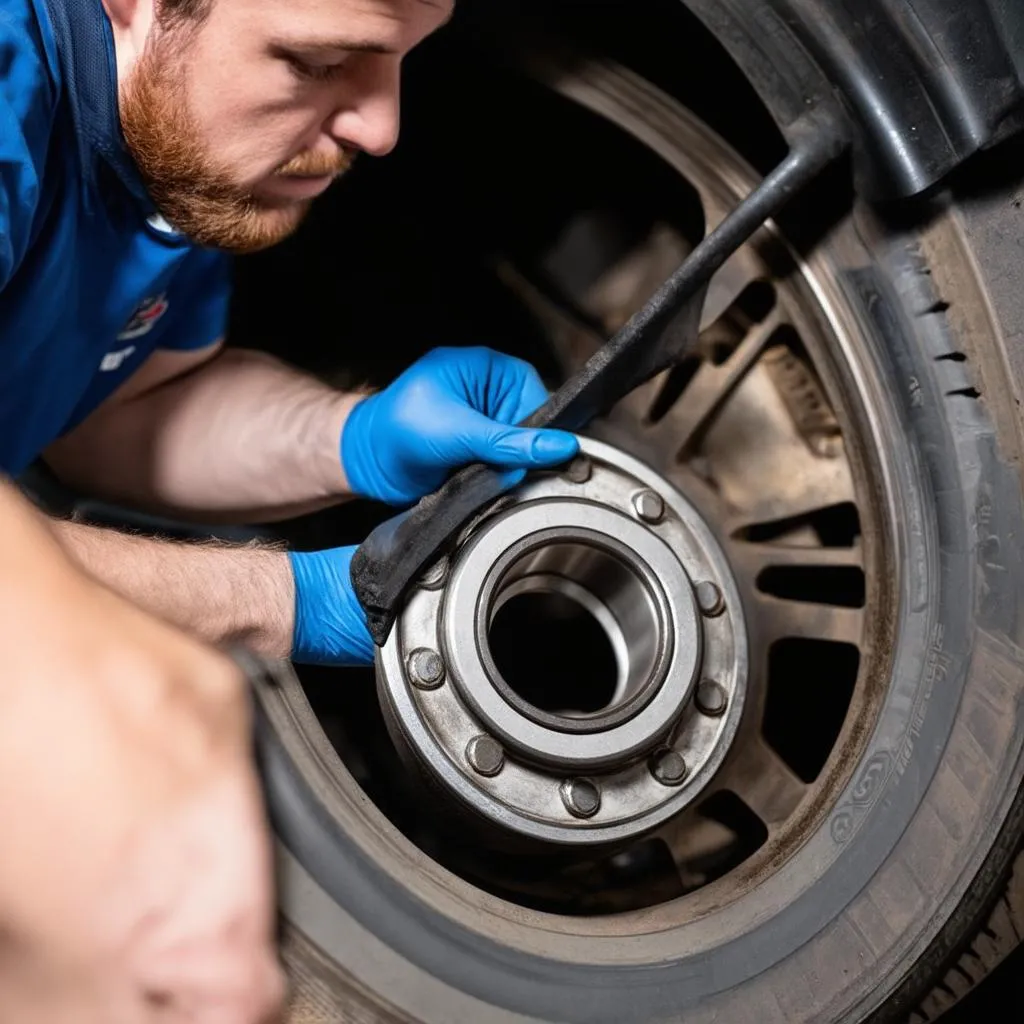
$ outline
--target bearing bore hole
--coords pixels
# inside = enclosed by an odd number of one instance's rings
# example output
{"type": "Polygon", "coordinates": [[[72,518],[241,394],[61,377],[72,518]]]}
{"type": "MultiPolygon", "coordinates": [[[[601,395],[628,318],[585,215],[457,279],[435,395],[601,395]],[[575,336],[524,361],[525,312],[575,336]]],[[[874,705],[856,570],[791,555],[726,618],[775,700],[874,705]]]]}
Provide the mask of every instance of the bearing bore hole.
{"type": "Polygon", "coordinates": [[[509,566],[496,590],[488,614],[487,644],[498,688],[511,703],[519,701],[540,712],[574,719],[613,711],[645,688],[658,661],[663,629],[654,601],[638,567],[630,563],[627,554],[617,553],[598,542],[565,539],[528,550],[509,566]]]}
{"type": "Polygon", "coordinates": [[[608,707],[614,699],[618,678],[618,667],[611,641],[598,620],[579,602],[561,593],[541,591],[522,593],[506,601],[493,617],[489,637],[492,657],[501,676],[516,695],[538,710],[570,717],[597,713],[608,707]]]}

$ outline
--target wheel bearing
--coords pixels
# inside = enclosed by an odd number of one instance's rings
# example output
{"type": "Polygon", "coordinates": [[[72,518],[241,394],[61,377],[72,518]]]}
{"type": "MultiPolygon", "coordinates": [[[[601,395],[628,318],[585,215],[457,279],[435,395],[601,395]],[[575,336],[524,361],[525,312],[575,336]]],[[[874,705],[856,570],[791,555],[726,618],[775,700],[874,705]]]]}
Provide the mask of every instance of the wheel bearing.
{"type": "Polygon", "coordinates": [[[462,536],[442,588],[413,590],[377,662],[378,686],[393,735],[444,791],[501,830],[540,841],[566,844],[614,842],[645,833],[693,801],[708,783],[727,752],[742,715],[747,672],[747,644],[739,597],[724,555],[693,507],[666,481],[636,459],[608,445],[587,439],[581,442],[590,472],[584,482],[565,474],[535,474],[462,536]],[[584,606],[604,629],[617,659],[617,685],[611,704],[593,713],[554,713],[534,707],[518,695],[499,672],[487,638],[496,614],[513,596],[555,592],[584,606]],[[424,650],[440,653],[447,685],[427,689],[411,676],[409,654],[424,650]],[[694,697],[698,681],[711,677],[721,687],[726,701],[719,716],[702,714],[694,697]],[[485,743],[503,751],[501,770],[481,772],[467,753],[485,743]],[[711,582],[723,600],[717,616],[702,614],[696,587],[711,582]],[[660,515],[637,516],[637,494],[654,495],[660,515]],[[686,765],[685,773],[650,770],[654,756],[686,765]],[[586,781],[598,800],[573,801],[567,797],[586,781]]]}

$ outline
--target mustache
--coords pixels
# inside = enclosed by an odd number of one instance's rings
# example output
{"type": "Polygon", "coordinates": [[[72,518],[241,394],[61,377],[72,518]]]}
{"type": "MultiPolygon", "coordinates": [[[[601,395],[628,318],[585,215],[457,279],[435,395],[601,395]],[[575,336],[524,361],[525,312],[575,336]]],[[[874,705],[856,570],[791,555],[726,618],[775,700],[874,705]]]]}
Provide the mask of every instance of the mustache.
{"type": "Polygon", "coordinates": [[[309,152],[300,153],[279,167],[274,173],[278,176],[305,176],[309,177],[338,176],[346,172],[355,160],[355,153],[345,149],[339,149],[335,153],[309,152]]]}

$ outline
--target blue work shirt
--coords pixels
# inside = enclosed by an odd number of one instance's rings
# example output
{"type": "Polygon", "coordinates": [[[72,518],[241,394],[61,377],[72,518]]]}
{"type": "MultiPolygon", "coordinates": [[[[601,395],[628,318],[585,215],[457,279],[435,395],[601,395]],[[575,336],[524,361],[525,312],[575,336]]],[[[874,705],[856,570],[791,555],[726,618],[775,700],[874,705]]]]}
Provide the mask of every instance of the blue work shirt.
{"type": "Polygon", "coordinates": [[[156,349],[206,348],[224,334],[229,297],[229,264],[226,255],[200,249],[172,230],[156,213],[123,140],[118,112],[116,67],[111,29],[100,0],[4,0],[0,9],[0,471],[16,476],[53,441],[82,421],[156,349]]]}

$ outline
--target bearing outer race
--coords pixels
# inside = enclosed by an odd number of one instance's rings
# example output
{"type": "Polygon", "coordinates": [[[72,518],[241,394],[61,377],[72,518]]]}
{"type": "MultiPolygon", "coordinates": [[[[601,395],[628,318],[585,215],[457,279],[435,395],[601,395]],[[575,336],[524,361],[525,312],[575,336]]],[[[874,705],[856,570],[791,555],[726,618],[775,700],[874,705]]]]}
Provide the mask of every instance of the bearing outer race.
{"type": "Polygon", "coordinates": [[[593,769],[640,754],[672,726],[692,693],[702,658],[702,628],[690,580],[672,550],[650,530],[619,513],[586,501],[535,501],[518,506],[487,523],[460,554],[450,576],[441,613],[440,636],[450,676],[462,696],[487,729],[528,758],[564,768],[593,769]],[[498,581],[494,571],[509,551],[529,539],[528,547],[541,545],[550,533],[559,540],[573,540],[567,530],[599,539],[603,549],[616,555],[630,549],[656,583],[649,590],[664,622],[667,655],[657,661],[665,666],[662,681],[635,712],[620,723],[599,732],[571,732],[563,727],[553,728],[519,712],[491,682],[479,649],[478,622],[485,617],[481,604],[498,581]]]}
{"type": "Polygon", "coordinates": [[[658,582],[649,566],[643,564],[642,585],[654,607],[659,639],[657,656],[651,673],[638,691],[611,711],[573,719],[540,710],[519,697],[502,677],[491,654],[487,635],[489,610],[502,583],[502,578],[515,562],[550,543],[574,543],[595,548],[613,556],[636,563],[639,559],[616,540],[584,530],[576,530],[567,535],[558,528],[552,528],[525,537],[498,559],[488,575],[480,594],[475,618],[477,651],[489,682],[520,715],[546,728],[565,733],[594,733],[608,730],[635,716],[652,700],[664,679],[674,647],[674,639],[670,624],[670,612],[658,582]]]}

